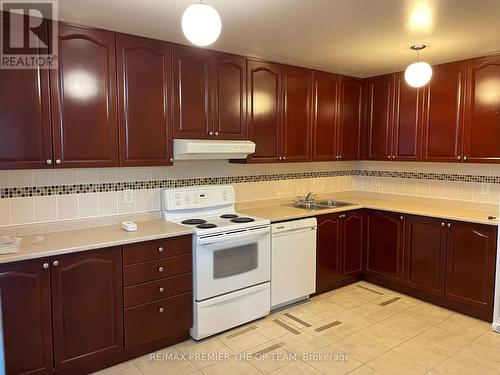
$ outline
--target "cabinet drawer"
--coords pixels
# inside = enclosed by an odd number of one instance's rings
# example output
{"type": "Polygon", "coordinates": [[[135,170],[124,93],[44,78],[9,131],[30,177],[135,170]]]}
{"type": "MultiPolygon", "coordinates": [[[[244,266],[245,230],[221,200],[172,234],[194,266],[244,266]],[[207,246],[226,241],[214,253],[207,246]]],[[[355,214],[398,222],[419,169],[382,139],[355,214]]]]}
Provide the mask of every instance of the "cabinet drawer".
{"type": "Polygon", "coordinates": [[[191,253],[192,243],[192,238],[189,234],[188,236],[184,236],[164,239],[133,244],[123,246],[123,264],[126,265],[143,262],[150,261],[183,254],[191,253]]]}
{"type": "Polygon", "coordinates": [[[192,274],[189,273],[181,275],[162,279],[137,285],[126,287],[124,290],[124,304],[125,308],[131,307],[137,305],[146,303],[183,293],[192,291],[192,274]]]}
{"type": "Polygon", "coordinates": [[[184,255],[176,256],[168,258],[126,266],[123,269],[124,286],[128,286],[173,276],[191,272],[192,268],[191,254],[186,254],[184,255]]]}
{"type": "Polygon", "coordinates": [[[125,349],[131,348],[165,338],[171,335],[183,332],[192,327],[192,293],[188,292],[180,295],[145,304],[131,308],[125,309],[124,317],[125,329],[125,349]]]}

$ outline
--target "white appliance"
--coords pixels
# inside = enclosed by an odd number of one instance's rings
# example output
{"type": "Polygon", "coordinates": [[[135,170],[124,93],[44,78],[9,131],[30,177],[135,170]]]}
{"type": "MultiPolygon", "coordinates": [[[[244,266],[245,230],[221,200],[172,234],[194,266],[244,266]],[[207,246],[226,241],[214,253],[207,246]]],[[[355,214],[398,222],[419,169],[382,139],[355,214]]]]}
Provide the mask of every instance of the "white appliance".
{"type": "Polygon", "coordinates": [[[271,226],[272,239],[271,252],[271,262],[272,266],[271,281],[271,308],[273,309],[305,299],[315,292],[316,280],[316,241],[317,223],[315,218],[308,218],[306,219],[296,220],[273,224],[271,226]]]}
{"type": "MultiPolygon", "coordinates": [[[[500,333],[500,225],[499,225],[498,231],[497,246],[496,269],[495,289],[494,302],[494,313],[492,327],[494,331],[500,333]]],[[[500,219],[500,215],[500,211],[497,218],[500,219]]],[[[500,220],[499,220],[499,224],[500,224],[500,220]]],[[[500,206],[499,209],[500,210],[500,206]]]]}
{"type": "Polygon", "coordinates": [[[162,212],[165,219],[193,228],[193,287],[194,307],[193,326],[190,333],[193,338],[198,340],[270,314],[270,264],[271,260],[270,241],[270,221],[265,219],[236,213],[234,208],[235,198],[233,186],[198,186],[186,188],[168,189],[162,191],[162,212]]]}
{"type": "Polygon", "coordinates": [[[256,145],[250,141],[212,140],[175,139],[173,140],[173,152],[174,160],[198,160],[221,159],[244,159],[250,154],[254,153],[256,145]]]}

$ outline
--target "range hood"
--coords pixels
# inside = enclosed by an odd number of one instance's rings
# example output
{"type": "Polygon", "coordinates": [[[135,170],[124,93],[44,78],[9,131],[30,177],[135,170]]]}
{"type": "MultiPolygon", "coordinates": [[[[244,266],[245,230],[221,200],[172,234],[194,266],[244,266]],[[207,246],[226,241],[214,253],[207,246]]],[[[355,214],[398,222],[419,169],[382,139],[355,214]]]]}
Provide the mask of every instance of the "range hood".
{"type": "Polygon", "coordinates": [[[255,152],[255,143],[248,141],[214,140],[177,139],[174,139],[174,160],[203,160],[226,159],[243,159],[255,152]]]}

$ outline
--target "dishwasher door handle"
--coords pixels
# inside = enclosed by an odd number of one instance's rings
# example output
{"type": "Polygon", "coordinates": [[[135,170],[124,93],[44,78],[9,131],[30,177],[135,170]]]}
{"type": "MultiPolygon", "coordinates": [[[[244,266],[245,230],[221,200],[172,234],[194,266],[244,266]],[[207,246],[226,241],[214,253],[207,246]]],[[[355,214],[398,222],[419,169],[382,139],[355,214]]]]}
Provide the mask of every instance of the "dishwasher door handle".
{"type": "Polygon", "coordinates": [[[308,227],[304,228],[300,228],[285,230],[280,231],[278,228],[278,230],[274,229],[271,232],[272,236],[276,236],[289,235],[298,233],[307,232],[313,230],[317,230],[317,227],[308,227]]]}

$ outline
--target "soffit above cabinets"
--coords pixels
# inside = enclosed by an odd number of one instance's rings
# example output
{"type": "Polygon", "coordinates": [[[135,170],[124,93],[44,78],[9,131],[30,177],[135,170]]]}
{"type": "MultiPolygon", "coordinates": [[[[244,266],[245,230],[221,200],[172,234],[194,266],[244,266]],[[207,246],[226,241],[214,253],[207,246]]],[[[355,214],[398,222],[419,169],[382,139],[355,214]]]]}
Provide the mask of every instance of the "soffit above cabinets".
{"type": "MultiPolygon", "coordinates": [[[[207,0],[206,3],[215,7],[222,17],[222,35],[210,48],[223,51],[263,58],[278,62],[361,77],[365,77],[402,70],[416,58],[409,50],[409,46],[416,43],[425,43],[429,47],[425,52],[425,60],[432,64],[458,60],[499,51],[500,29],[497,24],[500,11],[500,1],[493,0],[274,0],[207,0]]],[[[64,21],[87,25],[184,44],[188,44],[181,31],[181,17],[184,10],[194,0],[150,0],[146,1],[128,0],[65,0],[59,2],[59,18],[64,21]]]]}

